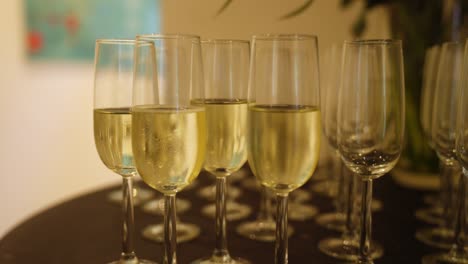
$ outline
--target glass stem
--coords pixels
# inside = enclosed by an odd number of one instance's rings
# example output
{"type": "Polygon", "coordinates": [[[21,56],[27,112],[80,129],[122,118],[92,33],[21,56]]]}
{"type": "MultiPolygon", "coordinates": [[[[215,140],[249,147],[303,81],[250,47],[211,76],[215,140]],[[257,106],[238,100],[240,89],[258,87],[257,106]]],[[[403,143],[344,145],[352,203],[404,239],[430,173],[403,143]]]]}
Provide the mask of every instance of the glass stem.
{"type": "Polygon", "coordinates": [[[216,177],[216,205],[215,228],[216,239],[215,242],[215,249],[213,254],[213,258],[222,263],[225,262],[229,262],[230,256],[228,251],[227,238],[227,233],[226,210],[226,203],[227,181],[227,177],[216,177]]]}
{"type": "Polygon", "coordinates": [[[133,238],[134,230],[134,218],[133,195],[133,190],[132,177],[123,177],[122,192],[122,211],[123,215],[122,238],[122,246],[121,261],[128,261],[135,260],[136,256],[134,250],[134,236],[133,238]]]}
{"type": "Polygon", "coordinates": [[[287,217],[288,211],[288,194],[278,193],[277,196],[277,206],[276,233],[275,256],[275,264],[288,264],[288,215],[287,217]]]}
{"type": "Polygon", "coordinates": [[[176,226],[176,194],[165,194],[165,204],[164,227],[164,250],[165,248],[164,264],[177,264],[176,247],[177,243],[176,226]]]}
{"type": "Polygon", "coordinates": [[[337,191],[336,195],[335,202],[336,211],[343,214],[346,213],[346,203],[345,199],[347,198],[345,194],[346,188],[345,180],[345,175],[342,173],[345,166],[344,166],[343,162],[342,162],[338,152],[337,151],[338,155],[335,159],[335,167],[334,171],[335,175],[335,178],[337,178],[337,191]]]}
{"type": "Polygon", "coordinates": [[[264,221],[267,222],[271,222],[273,221],[273,217],[271,209],[271,203],[267,188],[263,185],[259,188],[261,188],[261,194],[260,192],[261,197],[260,202],[260,210],[258,216],[258,220],[264,221]]]}
{"type": "Polygon", "coordinates": [[[371,216],[372,189],[372,179],[362,179],[362,194],[361,207],[362,205],[361,212],[361,223],[359,245],[359,251],[358,264],[372,264],[373,262],[370,257],[371,230],[371,223],[372,225],[371,216]]]}
{"type": "Polygon", "coordinates": [[[468,256],[468,253],[465,248],[466,237],[466,227],[467,223],[466,214],[466,192],[468,180],[468,170],[463,167],[463,173],[460,177],[459,182],[456,213],[455,232],[455,244],[452,249],[450,254],[453,258],[467,260],[468,256]]]}
{"type": "Polygon", "coordinates": [[[453,219],[452,214],[455,210],[454,209],[453,197],[452,193],[454,189],[453,182],[453,178],[452,174],[453,170],[452,166],[446,164],[442,162],[440,164],[441,173],[440,171],[441,177],[441,187],[444,188],[444,196],[443,194],[444,199],[442,200],[443,204],[443,214],[445,217],[442,227],[448,229],[452,229],[453,225],[453,219]]]}
{"type": "Polygon", "coordinates": [[[349,180],[346,196],[347,194],[346,207],[345,229],[343,235],[344,241],[347,242],[352,241],[357,236],[355,231],[353,217],[354,219],[354,211],[355,207],[354,204],[356,191],[355,184],[356,186],[357,175],[353,173],[349,173],[343,165],[342,175],[343,174],[350,179],[349,180]]]}

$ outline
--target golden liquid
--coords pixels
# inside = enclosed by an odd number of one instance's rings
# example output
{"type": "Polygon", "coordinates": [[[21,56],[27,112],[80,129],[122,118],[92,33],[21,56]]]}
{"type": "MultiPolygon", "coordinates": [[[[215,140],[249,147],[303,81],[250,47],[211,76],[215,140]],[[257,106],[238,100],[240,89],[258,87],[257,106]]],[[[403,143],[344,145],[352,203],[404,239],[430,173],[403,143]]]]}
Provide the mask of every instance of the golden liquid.
{"type": "Polygon", "coordinates": [[[207,149],[204,167],[207,171],[219,177],[223,176],[227,176],[236,171],[246,162],[247,158],[246,136],[247,128],[247,100],[227,99],[208,99],[203,102],[206,110],[207,134],[207,149]]]}
{"type": "Polygon", "coordinates": [[[132,108],[133,134],[133,150],[135,158],[135,164],[140,175],[145,182],[153,188],[163,193],[169,194],[176,193],[192,182],[198,175],[202,167],[205,155],[206,145],[206,135],[205,112],[203,107],[183,108],[162,108],[149,105],[147,106],[140,106],[132,108]]]}
{"type": "Polygon", "coordinates": [[[94,132],[95,142],[99,156],[105,165],[110,169],[123,176],[133,176],[136,172],[133,162],[131,135],[131,116],[129,108],[109,108],[105,109],[94,109],[94,132]]]}
{"type": "Polygon", "coordinates": [[[319,156],[321,127],[320,126],[320,113],[316,107],[308,106],[291,106],[287,105],[271,106],[256,105],[249,107],[249,130],[248,135],[249,163],[254,173],[261,183],[278,193],[287,193],[303,185],[311,176],[315,170],[319,156]]]}

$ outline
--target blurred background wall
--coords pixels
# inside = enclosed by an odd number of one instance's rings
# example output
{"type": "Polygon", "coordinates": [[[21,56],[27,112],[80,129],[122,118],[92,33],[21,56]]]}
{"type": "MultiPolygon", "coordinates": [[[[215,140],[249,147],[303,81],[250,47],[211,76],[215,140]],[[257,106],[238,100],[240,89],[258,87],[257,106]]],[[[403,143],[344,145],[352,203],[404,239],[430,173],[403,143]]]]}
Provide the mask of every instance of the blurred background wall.
{"type": "MultiPolygon", "coordinates": [[[[53,205],[76,196],[110,185],[120,183],[120,177],[113,174],[103,166],[95,150],[92,125],[93,91],[93,62],[41,61],[28,61],[25,45],[25,25],[24,2],[19,0],[4,0],[0,9],[0,24],[1,40],[0,57],[2,61],[0,68],[0,180],[0,237],[23,220],[53,205]]],[[[161,0],[161,13],[162,31],[168,33],[185,33],[198,34],[205,38],[234,38],[249,39],[252,34],[269,32],[274,33],[306,33],[318,35],[321,52],[333,43],[351,38],[351,25],[359,15],[362,3],[358,1],[350,8],[344,10],[339,7],[339,0],[316,0],[310,9],[301,15],[288,20],[278,20],[279,17],[301,5],[305,0],[275,0],[233,1],[230,7],[218,17],[214,16],[224,0],[161,0]]],[[[370,38],[386,38],[390,35],[385,10],[377,8],[369,12],[367,29],[363,37],[370,38]]],[[[110,5],[108,12],[113,12],[110,5]]]]}

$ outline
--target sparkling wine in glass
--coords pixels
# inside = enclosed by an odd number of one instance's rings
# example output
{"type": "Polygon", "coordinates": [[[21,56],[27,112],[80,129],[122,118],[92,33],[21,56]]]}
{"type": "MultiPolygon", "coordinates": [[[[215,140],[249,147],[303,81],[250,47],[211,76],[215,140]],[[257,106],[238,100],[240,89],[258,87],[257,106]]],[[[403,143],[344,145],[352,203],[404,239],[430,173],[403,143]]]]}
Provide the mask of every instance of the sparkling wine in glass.
{"type": "Polygon", "coordinates": [[[321,127],[319,101],[319,78],[317,44],[317,37],[308,35],[267,35],[256,35],[252,39],[252,44],[249,88],[248,155],[249,164],[254,174],[260,182],[274,193],[277,199],[277,214],[275,255],[274,262],[278,264],[288,263],[288,223],[287,219],[288,203],[288,196],[290,192],[300,187],[308,181],[314,172],[319,158],[321,127]]]}
{"type": "Polygon", "coordinates": [[[250,45],[248,41],[214,39],[202,41],[202,50],[204,67],[205,97],[203,101],[194,101],[195,104],[203,105],[206,110],[207,136],[207,148],[204,169],[216,177],[216,193],[215,232],[216,236],[215,243],[215,248],[211,256],[196,260],[192,263],[250,263],[245,259],[231,257],[228,249],[226,211],[226,200],[227,178],[242,167],[247,159],[246,135],[247,131],[247,95],[250,45]]]}
{"type": "Polygon", "coordinates": [[[405,118],[404,95],[404,82],[402,48],[401,41],[397,40],[360,40],[358,41],[346,41],[344,45],[341,84],[339,93],[337,138],[339,151],[344,163],[351,171],[359,176],[360,184],[362,185],[361,222],[359,244],[359,255],[356,262],[362,264],[373,263],[371,252],[371,214],[372,186],[373,180],[377,179],[390,171],[398,161],[403,145],[404,123],[405,118]]]}
{"type": "Polygon", "coordinates": [[[149,261],[136,258],[134,246],[134,222],[132,178],[137,174],[134,164],[134,158],[132,150],[132,122],[130,110],[132,103],[132,90],[134,55],[135,49],[147,50],[151,49],[151,43],[129,40],[112,40],[102,39],[96,41],[94,84],[94,135],[96,148],[101,159],[108,168],[123,177],[122,194],[123,225],[122,234],[122,251],[120,259],[112,263],[154,263],[149,261]]]}
{"type": "Polygon", "coordinates": [[[192,104],[193,100],[204,100],[204,95],[200,40],[198,36],[182,35],[163,35],[155,34],[137,36],[138,40],[150,41],[154,46],[153,51],[149,53],[136,49],[136,56],[132,113],[132,136],[133,150],[136,168],[145,183],[163,194],[165,198],[164,231],[165,240],[164,245],[165,250],[164,263],[171,264],[177,263],[176,248],[176,194],[192,182],[198,175],[203,165],[206,149],[206,133],[205,110],[204,106],[192,104]]]}

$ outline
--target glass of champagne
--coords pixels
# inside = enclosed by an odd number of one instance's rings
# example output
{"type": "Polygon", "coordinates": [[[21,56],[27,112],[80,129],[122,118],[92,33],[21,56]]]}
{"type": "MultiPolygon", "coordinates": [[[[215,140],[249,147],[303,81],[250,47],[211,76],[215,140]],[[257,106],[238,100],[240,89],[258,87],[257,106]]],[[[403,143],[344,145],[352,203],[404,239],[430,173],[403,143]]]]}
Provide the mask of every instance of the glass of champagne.
{"type": "Polygon", "coordinates": [[[454,181],[460,172],[460,168],[455,156],[455,111],[454,107],[456,98],[456,90],[460,82],[460,77],[462,65],[463,45],[457,42],[448,42],[442,44],[437,75],[436,85],[434,93],[431,132],[431,141],[440,161],[442,175],[447,183],[447,187],[445,221],[438,227],[419,230],[416,233],[416,237],[425,244],[439,248],[443,248],[447,249],[451,247],[454,239],[453,226],[454,222],[453,207],[454,201],[452,194],[454,190],[454,181]]]}
{"type": "Polygon", "coordinates": [[[205,156],[206,144],[206,134],[205,109],[203,105],[194,105],[192,101],[197,100],[203,101],[204,97],[200,40],[198,36],[182,35],[162,35],[156,34],[136,36],[138,40],[151,41],[155,47],[150,53],[136,49],[136,59],[134,75],[134,85],[132,115],[132,139],[135,164],[138,171],[144,182],[164,195],[165,199],[164,229],[165,249],[164,263],[173,264],[177,263],[176,248],[176,210],[175,206],[176,194],[192,182],[198,175],[202,167],[205,156]]]}
{"type": "Polygon", "coordinates": [[[204,105],[206,109],[206,118],[208,135],[206,157],[204,164],[204,169],[216,177],[216,187],[215,248],[212,256],[196,260],[192,263],[249,263],[248,261],[230,256],[227,244],[226,209],[226,197],[227,177],[241,168],[247,160],[246,134],[247,130],[247,97],[249,61],[249,42],[238,40],[208,40],[202,42],[202,48],[205,78],[205,101],[195,101],[196,104],[204,105]]]}
{"type": "Polygon", "coordinates": [[[372,186],[373,180],[378,178],[389,172],[398,161],[403,145],[404,126],[405,114],[403,59],[401,41],[397,40],[358,40],[358,41],[345,41],[343,53],[342,76],[339,97],[337,140],[338,146],[342,159],[347,167],[354,173],[358,175],[362,185],[361,222],[359,244],[359,256],[355,263],[365,264],[373,263],[371,252],[371,214],[372,186]]]}
{"type": "Polygon", "coordinates": [[[438,84],[435,93],[435,103],[433,117],[432,135],[435,148],[439,157],[446,165],[458,167],[459,161],[463,168],[463,172],[459,180],[456,212],[454,216],[455,222],[451,248],[450,252],[433,255],[423,257],[422,264],[455,263],[453,264],[468,263],[468,252],[466,248],[466,237],[465,235],[467,226],[466,217],[466,189],[468,173],[467,174],[466,144],[467,134],[466,120],[467,115],[466,110],[466,103],[468,83],[467,73],[468,65],[468,45],[465,51],[465,61],[463,69],[463,44],[456,42],[451,42],[442,44],[442,51],[441,64],[439,68],[438,78],[438,84]]]}
{"type": "Polygon", "coordinates": [[[123,237],[121,258],[113,263],[154,263],[149,261],[138,259],[134,251],[134,218],[132,178],[137,174],[134,164],[131,136],[132,123],[130,109],[132,102],[132,91],[134,52],[136,48],[147,50],[151,49],[151,43],[130,40],[102,39],[96,41],[95,58],[94,89],[94,134],[96,147],[99,155],[104,164],[110,169],[123,177],[122,194],[123,226],[122,233],[123,237]]]}
{"type": "Polygon", "coordinates": [[[319,159],[320,139],[321,131],[319,105],[319,79],[317,37],[309,35],[279,35],[265,34],[252,37],[252,44],[249,86],[248,157],[249,163],[254,174],[261,183],[275,193],[277,200],[277,220],[276,227],[275,264],[281,264],[288,263],[288,223],[287,218],[289,193],[298,188],[310,179],[316,168],[319,159]]]}

